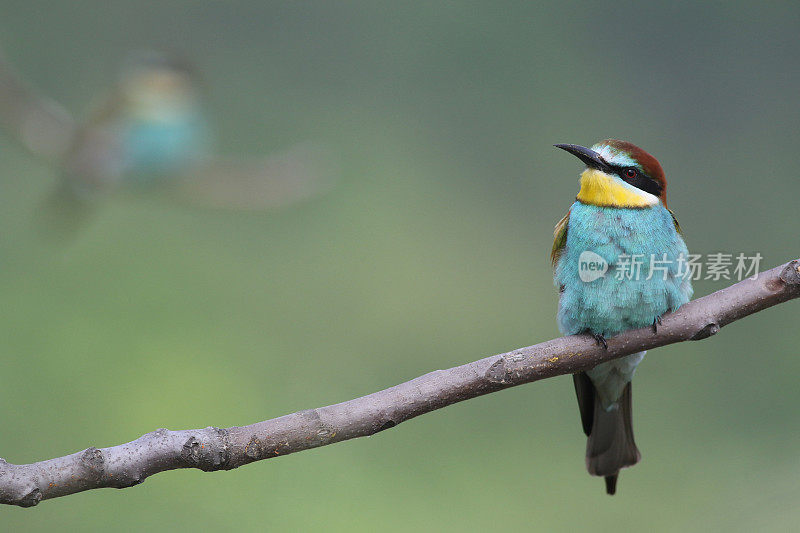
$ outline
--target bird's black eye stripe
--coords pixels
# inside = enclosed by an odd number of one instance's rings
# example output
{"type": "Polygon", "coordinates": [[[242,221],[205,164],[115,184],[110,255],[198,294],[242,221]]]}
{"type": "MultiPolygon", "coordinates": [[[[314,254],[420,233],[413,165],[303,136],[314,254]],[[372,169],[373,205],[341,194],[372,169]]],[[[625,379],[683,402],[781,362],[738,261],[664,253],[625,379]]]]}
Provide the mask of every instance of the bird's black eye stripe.
{"type": "Polygon", "coordinates": [[[661,184],[648,176],[638,169],[633,167],[617,167],[616,170],[621,179],[638,188],[655,196],[660,196],[662,189],[661,184]]]}

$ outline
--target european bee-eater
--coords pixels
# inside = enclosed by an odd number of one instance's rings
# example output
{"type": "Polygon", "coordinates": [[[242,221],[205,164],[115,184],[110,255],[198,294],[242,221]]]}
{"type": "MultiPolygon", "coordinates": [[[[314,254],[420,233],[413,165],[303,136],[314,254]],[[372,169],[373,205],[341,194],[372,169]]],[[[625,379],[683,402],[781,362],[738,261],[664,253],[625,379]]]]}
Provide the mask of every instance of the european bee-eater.
{"type": "Polygon", "coordinates": [[[123,64],[115,86],[98,103],[85,121],[78,121],[64,108],[38,91],[0,55],[0,124],[35,155],[57,165],[62,177],[40,210],[40,225],[49,234],[71,235],[109,195],[120,190],[149,190],[195,204],[224,209],[249,210],[272,209],[297,202],[329,190],[338,177],[337,160],[327,148],[316,143],[301,142],[281,151],[262,156],[219,156],[211,150],[213,139],[196,73],[181,59],[154,51],[133,53],[123,64]]]}
{"type": "MultiPolygon", "coordinates": [[[[629,142],[607,139],[589,148],[570,144],[554,145],[578,157],[587,167],[580,176],[580,189],[575,202],[555,227],[552,254],[555,282],[560,291],[557,320],[560,331],[565,335],[587,333],[593,335],[599,344],[606,346],[606,338],[626,330],[649,326],[657,328],[661,316],[688,302],[692,294],[691,282],[685,268],[688,253],[676,219],[666,204],[666,180],[661,166],[655,158],[629,142]],[[593,268],[592,275],[580,269],[593,268]]],[[[640,459],[632,430],[631,379],[645,352],[640,352],[598,365],[592,369],[573,376],[584,431],[587,435],[586,466],[590,474],[605,477],[607,494],[615,494],[619,469],[636,464],[640,459]]]]}
{"type": "Polygon", "coordinates": [[[210,134],[200,101],[195,75],[190,67],[178,59],[155,52],[137,52],[125,62],[114,90],[95,107],[88,120],[80,127],[64,160],[65,185],[74,189],[73,194],[90,195],[118,185],[138,185],[155,184],[179,176],[181,172],[198,165],[200,159],[208,153],[210,134]]]}

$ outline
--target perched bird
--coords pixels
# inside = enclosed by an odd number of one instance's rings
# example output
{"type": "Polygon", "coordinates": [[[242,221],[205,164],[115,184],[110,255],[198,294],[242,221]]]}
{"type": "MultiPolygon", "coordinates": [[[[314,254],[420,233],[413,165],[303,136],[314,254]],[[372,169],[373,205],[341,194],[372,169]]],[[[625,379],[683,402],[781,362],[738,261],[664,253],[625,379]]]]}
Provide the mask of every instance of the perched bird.
{"type": "MultiPolygon", "coordinates": [[[[570,144],[554,145],[578,157],[587,166],[580,176],[580,189],[575,202],[555,227],[551,258],[555,269],[554,280],[560,292],[557,320],[560,331],[565,335],[587,333],[593,335],[599,344],[606,346],[606,338],[626,330],[650,326],[656,329],[662,315],[688,302],[693,292],[685,264],[688,253],[676,219],[666,204],[666,182],[662,167],[654,157],[629,142],[607,139],[589,148],[570,144]],[[589,260],[596,264],[593,275],[585,275],[589,260]]],[[[636,368],[646,352],[640,352],[598,365],[592,369],[573,376],[584,431],[587,435],[586,466],[590,474],[604,477],[607,494],[615,494],[619,469],[636,464],[641,459],[632,430],[631,382],[636,368]]]]}

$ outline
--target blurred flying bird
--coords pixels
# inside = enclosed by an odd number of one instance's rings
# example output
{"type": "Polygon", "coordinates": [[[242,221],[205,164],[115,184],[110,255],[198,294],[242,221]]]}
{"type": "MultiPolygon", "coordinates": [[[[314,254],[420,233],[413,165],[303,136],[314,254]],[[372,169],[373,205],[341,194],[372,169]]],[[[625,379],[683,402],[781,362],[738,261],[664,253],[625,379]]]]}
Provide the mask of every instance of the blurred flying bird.
{"type": "MultiPolygon", "coordinates": [[[[554,145],[578,157],[588,167],[581,173],[578,199],[555,227],[552,254],[555,282],[560,291],[558,325],[563,335],[589,333],[605,348],[607,338],[626,330],[649,326],[657,328],[662,315],[688,302],[692,294],[691,282],[685,268],[688,252],[675,217],[666,204],[666,182],[662,168],[655,158],[629,142],[607,139],[589,148],[570,144],[554,145]]],[[[636,464],[640,459],[632,428],[632,377],[645,351],[607,362],[573,376],[584,431],[587,435],[586,466],[590,474],[604,477],[607,494],[615,494],[619,469],[636,464]]]]}
{"type": "Polygon", "coordinates": [[[56,163],[60,171],[60,180],[45,202],[43,217],[46,226],[64,233],[72,232],[110,193],[121,190],[145,191],[152,190],[200,205],[218,208],[258,210],[287,205],[328,190],[335,180],[337,172],[333,155],[321,146],[311,143],[301,143],[267,157],[222,157],[212,154],[213,136],[206,118],[196,74],[186,62],[164,54],[149,51],[135,53],[125,62],[113,90],[98,102],[84,122],[76,123],[64,108],[39,93],[18,74],[7,61],[0,58],[0,120],[22,144],[35,155],[56,163]]]}
{"type": "Polygon", "coordinates": [[[182,172],[199,166],[202,158],[209,152],[210,132],[205,119],[193,73],[185,64],[161,54],[148,52],[135,54],[125,62],[114,90],[97,104],[84,124],[79,127],[63,163],[66,181],[78,190],[76,194],[84,194],[86,189],[96,190],[122,183],[133,186],[153,185],[177,178],[182,172]]]}

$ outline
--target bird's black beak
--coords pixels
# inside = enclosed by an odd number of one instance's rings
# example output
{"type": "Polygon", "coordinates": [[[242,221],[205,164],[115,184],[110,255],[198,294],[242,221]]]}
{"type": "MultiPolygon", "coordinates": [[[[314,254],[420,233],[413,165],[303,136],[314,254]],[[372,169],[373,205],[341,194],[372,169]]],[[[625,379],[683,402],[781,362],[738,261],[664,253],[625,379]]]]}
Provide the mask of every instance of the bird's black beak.
{"type": "Polygon", "coordinates": [[[613,172],[609,165],[604,161],[598,153],[588,148],[579,145],[569,144],[556,144],[553,146],[564,150],[576,156],[588,166],[586,167],[597,169],[604,172],[609,173],[613,172]]]}

